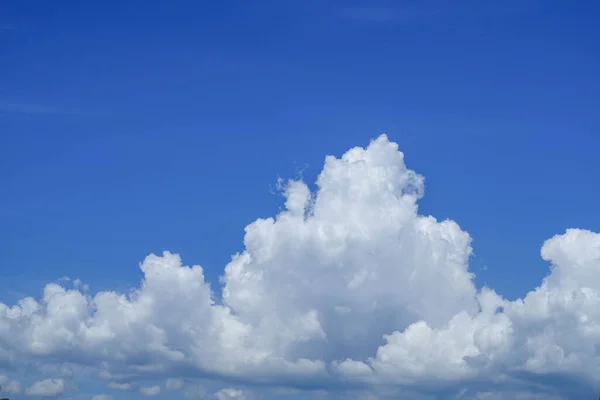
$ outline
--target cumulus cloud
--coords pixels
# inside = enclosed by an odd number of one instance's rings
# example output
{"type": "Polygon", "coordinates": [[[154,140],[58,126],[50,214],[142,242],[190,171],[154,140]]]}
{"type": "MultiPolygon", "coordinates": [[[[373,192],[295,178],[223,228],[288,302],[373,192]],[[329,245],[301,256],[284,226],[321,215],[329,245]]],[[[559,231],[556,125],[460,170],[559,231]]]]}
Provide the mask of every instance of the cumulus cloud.
{"type": "Polygon", "coordinates": [[[109,388],[116,390],[130,390],[132,389],[132,385],[130,383],[126,383],[110,382],[108,385],[109,388]]]}
{"type": "Polygon", "coordinates": [[[62,379],[44,379],[36,382],[25,390],[25,394],[28,396],[45,397],[55,397],[60,395],[64,393],[65,389],[65,381],[62,379]]]}
{"type": "Polygon", "coordinates": [[[229,388],[225,388],[215,393],[215,396],[216,400],[245,400],[248,398],[245,393],[244,391],[237,389],[229,388]]]}
{"type": "Polygon", "coordinates": [[[161,390],[160,386],[156,385],[155,386],[147,387],[141,387],[140,389],[140,393],[144,395],[149,397],[156,396],[160,394],[161,390]]]}
{"type": "Polygon", "coordinates": [[[0,375],[0,393],[17,394],[21,393],[21,385],[19,381],[10,379],[10,378],[5,375],[0,375]]]}
{"type": "Polygon", "coordinates": [[[114,398],[110,395],[104,394],[101,394],[93,396],[91,400],[111,400],[114,398]]]}
{"type": "MultiPolygon", "coordinates": [[[[244,247],[223,270],[221,298],[215,298],[201,266],[185,266],[178,254],[149,255],[140,265],[144,280],[131,292],[104,291],[92,294],[80,285],[70,289],[51,282],[45,287],[41,299],[26,297],[11,307],[0,303],[0,363],[9,364],[31,361],[56,362],[99,367],[100,376],[120,381],[148,377],[205,376],[227,381],[311,389],[367,387],[380,397],[426,393],[461,399],[567,397],[600,388],[600,234],[574,228],[543,243],[541,254],[551,267],[547,277],[522,299],[509,302],[491,288],[476,288],[469,267],[471,237],[453,220],[440,221],[418,213],[418,202],[424,194],[424,177],[407,168],[398,146],[383,135],[364,148],[355,147],[340,157],[328,156],[313,191],[301,180],[291,180],[282,187],[286,207],[274,217],[256,220],[245,228],[244,247]]],[[[159,386],[140,389],[146,395],[160,392],[159,386]]]]}

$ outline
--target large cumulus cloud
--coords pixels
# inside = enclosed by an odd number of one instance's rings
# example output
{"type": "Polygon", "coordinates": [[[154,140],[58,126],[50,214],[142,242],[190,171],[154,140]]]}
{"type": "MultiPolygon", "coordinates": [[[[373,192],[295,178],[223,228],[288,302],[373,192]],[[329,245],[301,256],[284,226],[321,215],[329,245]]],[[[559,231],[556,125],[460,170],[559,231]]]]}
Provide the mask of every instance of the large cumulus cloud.
{"type": "Polygon", "coordinates": [[[131,386],[120,380],[146,376],[204,376],[240,382],[319,388],[368,387],[375,393],[445,393],[457,399],[534,398],[558,398],[598,386],[600,370],[600,234],[582,230],[570,230],[545,242],[540,253],[552,268],[544,281],[524,298],[509,302],[489,288],[476,289],[469,267],[472,238],[453,221],[419,215],[417,203],[424,193],[424,178],[405,166],[403,153],[384,134],[364,148],[352,148],[340,158],[327,157],[313,192],[303,181],[289,181],[284,187],[285,209],[273,218],[259,219],[245,228],[244,249],[224,268],[222,297],[216,299],[199,266],[185,267],[178,254],[149,255],[140,265],[144,277],[138,288],[128,293],[106,291],[90,295],[85,286],[68,287],[48,283],[41,299],[25,298],[11,306],[0,303],[0,364],[8,370],[26,362],[92,366],[113,385],[131,386]]]}

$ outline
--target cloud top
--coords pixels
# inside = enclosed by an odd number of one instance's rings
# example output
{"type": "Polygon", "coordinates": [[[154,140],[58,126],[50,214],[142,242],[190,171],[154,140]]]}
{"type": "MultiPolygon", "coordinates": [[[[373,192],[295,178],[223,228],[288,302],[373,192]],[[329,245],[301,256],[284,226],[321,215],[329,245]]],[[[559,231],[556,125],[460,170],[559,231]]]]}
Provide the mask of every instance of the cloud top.
{"type": "MultiPolygon", "coordinates": [[[[540,254],[551,266],[548,277],[525,297],[510,303],[490,288],[476,288],[469,267],[471,237],[455,222],[418,214],[418,201],[424,194],[424,177],[407,168],[398,146],[382,134],[365,148],[355,147],[340,157],[327,156],[313,192],[302,180],[291,180],[284,185],[285,209],[272,218],[258,219],[245,228],[244,250],[234,256],[222,275],[222,298],[215,298],[200,266],[185,266],[177,254],[150,255],[139,265],[144,276],[140,286],[129,292],[103,291],[96,294],[51,283],[46,286],[41,299],[25,298],[12,306],[0,304],[0,363],[15,366],[30,359],[47,363],[65,362],[98,367],[100,374],[119,390],[132,388],[115,382],[124,378],[169,376],[175,371],[243,382],[313,389],[365,387],[390,393],[449,393],[458,398],[518,397],[538,393],[549,398],[598,387],[600,324],[600,234],[575,228],[545,241],[540,254]]],[[[57,383],[42,382],[29,388],[28,392],[58,392],[57,383]]],[[[182,381],[173,378],[166,383],[167,389],[181,389],[182,381]]],[[[221,398],[240,398],[233,389],[215,395],[221,398]]],[[[148,396],[160,393],[160,386],[141,389],[148,396]]]]}

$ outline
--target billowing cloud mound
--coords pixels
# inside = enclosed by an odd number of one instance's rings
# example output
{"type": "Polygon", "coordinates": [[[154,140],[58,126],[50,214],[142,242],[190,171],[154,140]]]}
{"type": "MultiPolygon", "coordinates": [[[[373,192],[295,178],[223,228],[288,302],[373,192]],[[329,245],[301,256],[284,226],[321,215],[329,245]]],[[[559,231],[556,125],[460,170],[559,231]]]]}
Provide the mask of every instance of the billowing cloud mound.
{"type": "MultiPolygon", "coordinates": [[[[488,288],[476,289],[468,266],[472,240],[455,222],[418,215],[417,202],[424,194],[424,178],[405,166],[403,154],[383,134],[366,148],[352,148],[340,158],[327,157],[313,193],[303,181],[291,181],[284,187],[285,209],[274,218],[260,219],[246,227],[245,248],[224,269],[222,298],[215,298],[200,266],[185,267],[177,254],[149,255],[140,266],[145,277],[138,288],[129,293],[101,292],[89,296],[87,290],[48,284],[41,299],[25,298],[12,307],[0,303],[0,363],[11,368],[26,362],[97,366],[101,375],[115,388],[131,389],[126,381],[145,376],[207,376],[227,380],[303,388],[368,388],[383,397],[388,394],[446,393],[457,399],[556,398],[599,386],[600,361],[600,234],[573,229],[544,243],[541,256],[553,266],[546,280],[524,298],[510,303],[488,288]]],[[[219,393],[222,398],[241,392],[230,390],[219,393]]]]}

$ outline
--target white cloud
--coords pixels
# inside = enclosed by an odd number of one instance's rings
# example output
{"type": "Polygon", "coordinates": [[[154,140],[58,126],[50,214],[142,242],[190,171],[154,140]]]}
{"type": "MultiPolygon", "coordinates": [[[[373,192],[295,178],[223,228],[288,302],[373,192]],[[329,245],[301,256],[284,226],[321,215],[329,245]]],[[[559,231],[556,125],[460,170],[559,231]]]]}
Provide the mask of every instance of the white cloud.
{"type": "Polygon", "coordinates": [[[132,389],[132,385],[130,383],[126,383],[110,382],[108,385],[109,388],[116,390],[130,390],[132,389]]]}
{"type": "Polygon", "coordinates": [[[91,400],[112,400],[113,398],[113,396],[105,394],[101,394],[93,396],[91,400]]]}
{"type": "Polygon", "coordinates": [[[169,378],[168,380],[167,378],[165,385],[166,389],[171,390],[177,390],[181,389],[184,385],[184,383],[183,379],[177,378],[169,378]]]}
{"type": "Polygon", "coordinates": [[[455,397],[455,400],[526,400],[565,400],[564,398],[554,395],[546,393],[511,392],[478,392],[471,394],[469,394],[465,391],[455,397]]]}
{"type": "Polygon", "coordinates": [[[64,393],[65,389],[65,381],[62,379],[44,379],[36,382],[25,390],[25,394],[28,396],[45,397],[55,397],[60,395],[64,393]]]}
{"type": "Polygon", "coordinates": [[[156,385],[155,386],[147,387],[141,387],[139,392],[145,396],[150,396],[148,397],[154,396],[158,396],[156,395],[160,394],[161,390],[160,386],[156,385]]]}
{"type": "Polygon", "coordinates": [[[237,389],[229,388],[225,388],[215,393],[215,396],[216,400],[246,400],[247,398],[244,391],[237,389]]]}
{"type": "Polygon", "coordinates": [[[21,391],[21,386],[20,382],[16,380],[12,380],[8,377],[0,374],[0,393],[19,394],[21,391]]]}
{"type": "MultiPolygon", "coordinates": [[[[222,298],[214,298],[200,266],[185,267],[178,254],[149,255],[140,266],[144,276],[140,287],[126,294],[107,290],[93,295],[80,287],[69,290],[53,282],[46,286],[41,299],[25,298],[12,307],[0,303],[0,362],[15,363],[33,360],[99,366],[101,376],[118,381],[161,376],[211,376],[223,381],[316,389],[367,384],[380,398],[395,391],[416,394],[423,392],[482,399],[521,396],[572,397],[600,387],[600,234],[582,230],[570,230],[545,242],[541,255],[552,267],[547,278],[524,298],[509,302],[489,288],[476,289],[468,262],[472,252],[470,236],[453,221],[419,215],[417,203],[424,193],[424,178],[405,167],[403,154],[383,135],[366,147],[351,149],[340,158],[328,156],[313,193],[301,180],[284,185],[285,207],[275,218],[259,219],[246,227],[243,250],[224,268],[222,298]]],[[[140,389],[147,394],[161,391],[159,386],[140,389]]]]}

